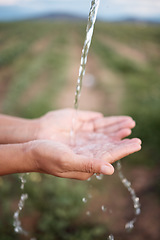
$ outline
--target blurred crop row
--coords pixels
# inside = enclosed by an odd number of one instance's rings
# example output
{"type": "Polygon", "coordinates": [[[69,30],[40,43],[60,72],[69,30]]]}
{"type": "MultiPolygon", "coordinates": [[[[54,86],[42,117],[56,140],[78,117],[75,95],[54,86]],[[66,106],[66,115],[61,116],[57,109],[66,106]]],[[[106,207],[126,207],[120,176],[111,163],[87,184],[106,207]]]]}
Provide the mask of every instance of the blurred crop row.
{"type": "MultiPolygon", "coordinates": [[[[125,114],[130,115],[136,120],[137,124],[132,136],[141,137],[143,144],[142,151],[127,158],[124,162],[126,175],[136,182],[135,176],[139,176],[138,168],[142,169],[140,175],[146,187],[144,192],[139,189],[139,194],[150,199],[155,199],[155,206],[160,202],[160,187],[158,178],[160,153],[159,154],[160,139],[159,135],[160,129],[160,89],[159,85],[160,77],[160,25],[151,25],[143,23],[109,23],[97,22],[89,56],[86,73],[94,76],[95,84],[90,88],[82,90],[82,107],[102,112],[106,115],[114,115],[125,114]],[[146,173],[151,172],[150,178],[146,179],[146,173]],[[85,102],[83,106],[83,97],[85,102]]],[[[0,23],[0,104],[1,112],[22,117],[31,118],[39,117],[48,111],[64,107],[72,107],[81,51],[85,34],[86,22],[74,22],[30,21],[28,22],[0,23]]],[[[112,198],[111,193],[108,189],[114,188],[117,193],[120,185],[115,177],[107,177],[100,183],[93,181],[91,190],[89,183],[60,179],[50,176],[46,176],[36,173],[32,173],[27,177],[28,181],[24,189],[29,195],[29,199],[21,216],[23,225],[26,229],[40,240],[72,240],[83,239],[88,240],[105,239],[112,229],[119,240],[136,239],[142,240],[147,238],[151,240],[158,240],[160,236],[154,226],[152,232],[139,230],[131,235],[124,234],[124,231],[114,230],[105,219],[111,219],[107,216],[97,217],[100,210],[99,204],[110,197],[110,204],[117,200],[112,198]],[[90,190],[96,195],[91,204],[91,211],[95,212],[91,220],[84,215],[88,207],[82,203],[82,199],[90,190]]],[[[0,240],[26,239],[14,233],[12,225],[13,220],[12,216],[17,207],[20,190],[20,183],[17,175],[0,177],[0,240]]],[[[120,188],[125,197],[129,198],[126,192],[120,188]]],[[[153,208],[153,212],[156,216],[157,208],[153,208]]],[[[129,218],[122,214],[121,218],[129,218]]],[[[142,215],[143,219],[139,224],[146,218],[142,215]]],[[[124,209],[124,213],[129,210],[124,209]]]]}

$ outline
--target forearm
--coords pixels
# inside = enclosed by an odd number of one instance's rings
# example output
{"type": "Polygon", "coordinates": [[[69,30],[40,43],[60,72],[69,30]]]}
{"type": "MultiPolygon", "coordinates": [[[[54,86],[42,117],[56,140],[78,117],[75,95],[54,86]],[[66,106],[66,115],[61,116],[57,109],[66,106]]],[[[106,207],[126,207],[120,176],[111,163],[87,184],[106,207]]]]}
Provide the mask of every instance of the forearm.
{"type": "Polygon", "coordinates": [[[18,173],[31,172],[36,170],[35,168],[34,159],[32,155],[32,151],[30,145],[30,143],[25,143],[21,144],[12,144],[0,145],[0,176],[9,174],[18,173]]]}
{"type": "Polygon", "coordinates": [[[16,143],[20,143],[30,141],[35,139],[36,132],[37,126],[37,120],[24,119],[22,118],[14,117],[1,114],[0,115],[0,142],[1,144],[16,143]]]}

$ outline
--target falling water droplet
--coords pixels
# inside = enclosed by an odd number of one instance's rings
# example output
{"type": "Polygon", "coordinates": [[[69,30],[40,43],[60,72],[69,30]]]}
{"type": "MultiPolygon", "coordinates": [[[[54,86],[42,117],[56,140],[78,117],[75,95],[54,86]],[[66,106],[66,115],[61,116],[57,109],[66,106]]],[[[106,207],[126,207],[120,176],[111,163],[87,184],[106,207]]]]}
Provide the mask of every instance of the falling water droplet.
{"type": "Polygon", "coordinates": [[[91,177],[87,179],[87,181],[91,181],[91,177]]]}
{"type": "Polygon", "coordinates": [[[140,208],[136,208],[135,210],[135,214],[138,215],[140,215],[141,211],[141,209],[140,208]]]}
{"type": "Polygon", "coordinates": [[[82,200],[83,203],[87,203],[87,198],[83,197],[82,200]]]}
{"type": "Polygon", "coordinates": [[[96,179],[98,180],[102,180],[103,178],[103,174],[96,174],[96,179]]]}
{"type": "Polygon", "coordinates": [[[127,223],[126,222],[125,228],[128,232],[132,230],[134,227],[135,219],[131,221],[127,223]]]}
{"type": "Polygon", "coordinates": [[[134,199],[134,208],[138,208],[140,205],[139,199],[140,198],[136,197],[134,199]]]}
{"type": "Polygon", "coordinates": [[[102,205],[101,208],[103,212],[106,212],[107,208],[106,206],[102,205]]]}
{"type": "Polygon", "coordinates": [[[18,233],[19,232],[19,228],[17,226],[14,230],[16,230],[14,231],[18,233]]]}
{"type": "Polygon", "coordinates": [[[111,233],[108,238],[108,240],[114,240],[114,237],[111,233]]]}
{"type": "Polygon", "coordinates": [[[19,212],[15,212],[14,214],[14,218],[17,218],[19,214],[19,212]]]}

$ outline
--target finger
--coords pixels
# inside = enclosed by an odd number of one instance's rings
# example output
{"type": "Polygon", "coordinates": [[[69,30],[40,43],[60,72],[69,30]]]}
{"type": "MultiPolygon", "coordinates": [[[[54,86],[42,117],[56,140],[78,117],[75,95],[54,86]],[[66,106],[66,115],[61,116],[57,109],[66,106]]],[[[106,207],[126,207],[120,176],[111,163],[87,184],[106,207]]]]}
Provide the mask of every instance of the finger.
{"type": "MultiPolygon", "coordinates": [[[[77,156],[74,165],[74,171],[78,172],[89,173],[102,173],[104,167],[105,165],[106,172],[105,170],[105,174],[109,175],[113,174],[114,170],[114,167],[109,163],[101,159],[95,159],[82,156],[78,155],[77,156]]],[[[72,169],[73,167],[73,161],[72,163],[72,169]]]]}
{"type": "Polygon", "coordinates": [[[66,172],[59,174],[59,177],[66,178],[67,178],[79,180],[86,180],[90,178],[93,174],[93,173],[78,172],[66,172]]]}
{"type": "Polygon", "coordinates": [[[87,122],[88,121],[81,123],[79,127],[79,128],[81,131],[94,132],[94,126],[93,121],[89,121],[87,122]]]}
{"type": "Polygon", "coordinates": [[[107,119],[103,118],[96,119],[95,121],[87,121],[81,124],[79,128],[83,131],[94,131],[102,133],[109,133],[117,131],[124,128],[130,128],[130,129],[134,127],[135,125],[135,121],[134,121],[129,117],[123,117],[123,119],[120,117],[119,117],[120,119],[114,122],[115,121],[108,123],[107,119]],[[95,122],[99,122],[98,123],[100,127],[99,128],[95,127],[95,122]]]}
{"type": "Polygon", "coordinates": [[[78,111],[77,114],[79,120],[83,121],[87,121],[99,118],[102,118],[103,116],[103,114],[98,112],[88,111],[78,111]]]}
{"type": "Polygon", "coordinates": [[[135,127],[135,122],[131,117],[125,116],[114,116],[112,117],[107,117],[99,119],[96,119],[94,122],[94,129],[97,131],[101,129],[106,128],[118,126],[121,125],[122,127],[124,123],[126,125],[123,127],[127,127],[131,128],[135,127]]]}
{"type": "MultiPolygon", "coordinates": [[[[48,174],[56,176],[56,177],[67,178],[79,180],[86,180],[90,178],[94,173],[83,172],[73,171],[68,171],[66,172],[53,173],[53,175],[51,172],[49,173],[48,174]]],[[[39,170],[39,171],[36,172],[43,173],[45,172],[39,170]]]]}
{"type": "Polygon", "coordinates": [[[113,132],[126,128],[132,129],[135,125],[135,122],[133,120],[129,119],[125,120],[117,122],[114,123],[109,125],[102,128],[99,128],[95,131],[99,132],[102,132],[109,133],[113,132]]]}
{"type": "Polygon", "coordinates": [[[137,138],[133,138],[135,139],[126,139],[119,142],[110,150],[103,156],[103,160],[105,160],[109,162],[110,163],[112,163],[118,160],[119,160],[124,157],[140,150],[141,148],[141,140],[137,138]]]}
{"type": "Polygon", "coordinates": [[[104,117],[103,116],[102,114],[98,112],[84,111],[78,111],[77,116],[77,117],[79,121],[78,127],[77,125],[76,128],[80,129],[82,131],[89,131],[93,132],[94,130],[94,122],[92,122],[96,119],[100,119],[104,117]]]}
{"type": "Polygon", "coordinates": [[[114,139],[115,140],[120,140],[130,135],[132,131],[130,130],[132,129],[126,128],[119,130],[108,134],[106,135],[114,139]]]}

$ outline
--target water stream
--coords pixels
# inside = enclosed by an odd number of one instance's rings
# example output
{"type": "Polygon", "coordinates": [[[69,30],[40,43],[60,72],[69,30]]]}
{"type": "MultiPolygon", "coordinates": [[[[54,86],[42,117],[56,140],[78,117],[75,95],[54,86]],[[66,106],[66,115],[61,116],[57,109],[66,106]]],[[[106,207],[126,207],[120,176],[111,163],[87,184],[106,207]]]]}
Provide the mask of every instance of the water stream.
{"type": "MultiPolygon", "coordinates": [[[[76,89],[75,94],[74,104],[74,108],[76,111],[76,113],[72,120],[72,125],[70,134],[71,144],[72,145],[76,144],[75,127],[77,115],[77,112],[81,93],[82,85],[83,78],[85,74],[85,69],[86,67],[88,54],[93,34],[94,27],[97,15],[98,8],[99,6],[100,0],[91,0],[91,5],[89,13],[88,21],[86,31],[86,36],[83,47],[82,51],[78,77],[76,89]]],[[[139,199],[136,195],[135,191],[131,186],[131,182],[128,181],[124,175],[122,171],[122,166],[120,161],[117,162],[117,167],[118,175],[122,183],[126,188],[130,194],[132,199],[135,212],[135,217],[130,221],[126,223],[125,227],[126,231],[131,231],[134,227],[135,221],[136,223],[136,218],[140,213],[141,212],[139,199]]],[[[82,200],[83,203],[87,203],[89,198],[89,193],[87,197],[83,197],[82,200]]],[[[97,175],[96,173],[95,175],[97,179],[98,180],[102,180],[103,176],[102,174],[97,175]]],[[[114,240],[114,238],[113,234],[108,235],[108,240],[114,240]]],[[[102,205],[101,207],[102,211],[106,211],[106,206],[102,205]]],[[[91,215],[91,214],[90,210],[85,213],[89,216],[91,215]]]]}
{"type": "MultiPolygon", "coordinates": [[[[83,78],[85,74],[85,70],[87,62],[88,54],[91,43],[92,38],[96,19],[99,6],[100,0],[91,0],[91,5],[89,13],[87,26],[86,29],[86,35],[84,43],[82,50],[80,64],[78,77],[75,94],[74,104],[74,108],[75,110],[79,110],[78,109],[80,98],[83,78]]],[[[72,124],[70,134],[70,141],[71,145],[74,145],[75,141],[75,126],[77,115],[77,111],[76,111],[73,117],[72,118],[72,124]]]]}
{"type": "Polygon", "coordinates": [[[77,83],[75,95],[74,106],[75,109],[78,109],[79,103],[79,98],[81,93],[82,83],[83,78],[85,74],[85,70],[87,61],[88,54],[91,42],[93,34],[94,27],[97,15],[99,5],[100,1],[101,0],[92,0],[91,3],[91,5],[89,13],[88,21],[86,31],[86,36],[83,47],[81,57],[80,65],[79,69],[79,73],[77,83]]]}

